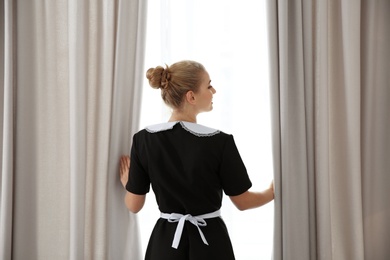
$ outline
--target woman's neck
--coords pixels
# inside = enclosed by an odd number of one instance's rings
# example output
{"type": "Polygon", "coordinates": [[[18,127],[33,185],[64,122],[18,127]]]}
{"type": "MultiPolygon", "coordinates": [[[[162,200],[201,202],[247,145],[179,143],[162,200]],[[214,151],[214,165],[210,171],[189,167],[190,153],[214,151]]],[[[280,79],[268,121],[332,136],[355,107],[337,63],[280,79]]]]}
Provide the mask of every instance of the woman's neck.
{"type": "Polygon", "coordinates": [[[196,114],[188,113],[186,113],[183,111],[174,110],[171,115],[169,122],[178,121],[183,121],[195,123],[197,122],[196,118],[196,114]]]}

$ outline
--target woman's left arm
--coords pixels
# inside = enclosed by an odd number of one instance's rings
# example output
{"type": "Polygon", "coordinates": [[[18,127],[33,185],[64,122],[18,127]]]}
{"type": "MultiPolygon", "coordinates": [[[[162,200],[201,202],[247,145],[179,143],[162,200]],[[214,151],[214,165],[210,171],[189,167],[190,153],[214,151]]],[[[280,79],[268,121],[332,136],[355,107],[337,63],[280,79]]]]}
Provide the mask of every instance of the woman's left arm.
{"type": "Polygon", "coordinates": [[[274,187],[273,180],[271,184],[265,191],[259,192],[247,191],[239,195],[235,196],[230,196],[230,198],[233,203],[238,209],[243,211],[244,210],[255,208],[262,206],[268,203],[274,199],[274,187]]]}

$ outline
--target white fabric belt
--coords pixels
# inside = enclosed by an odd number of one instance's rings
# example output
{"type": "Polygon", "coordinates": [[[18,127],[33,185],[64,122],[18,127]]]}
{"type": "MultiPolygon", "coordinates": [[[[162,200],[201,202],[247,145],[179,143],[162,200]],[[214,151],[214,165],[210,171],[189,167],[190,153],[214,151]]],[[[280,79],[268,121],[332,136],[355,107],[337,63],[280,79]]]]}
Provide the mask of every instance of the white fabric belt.
{"type": "Polygon", "coordinates": [[[166,219],[170,222],[178,222],[178,224],[175,233],[172,245],[173,248],[177,249],[180,241],[184,226],[185,221],[189,221],[198,228],[199,233],[204,243],[204,244],[208,245],[208,243],[203,233],[200,228],[200,226],[206,226],[207,224],[205,220],[206,219],[220,217],[221,213],[220,210],[218,210],[214,212],[196,216],[189,215],[191,214],[184,215],[176,213],[161,213],[161,218],[166,219]]]}

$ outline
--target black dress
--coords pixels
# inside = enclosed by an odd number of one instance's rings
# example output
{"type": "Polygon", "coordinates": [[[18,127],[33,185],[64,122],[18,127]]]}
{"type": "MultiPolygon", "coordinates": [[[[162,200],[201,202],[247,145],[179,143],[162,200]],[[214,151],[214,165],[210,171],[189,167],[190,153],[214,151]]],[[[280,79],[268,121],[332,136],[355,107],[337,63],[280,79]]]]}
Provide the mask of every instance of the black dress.
{"type": "MultiPolygon", "coordinates": [[[[195,216],[213,212],[220,209],[222,201],[222,191],[229,196],[239,195],[248,190],[252,185],[236,146],[232,135],[194,123],[184,122],[170,122],[152,126],[140,131],[134,135],[131,151],[131,164],[128,183],[126,187],[128,191],[137,194],[147,194],[151,183],[161,213],[176,213],[195,216]]],[[[226,260],[235,259],[231,243],[225,224],[220,216],[215,218],[205,219],[207,225],[200,228],[209,244],[207,246],[201,238],[197,227],[189,222],[185,222],[178,249],[172,248],[172,242],[178,224],[162,218],[158,219],[150,238],[146,253],[145,259],[169,260],[174,259],[213,260],[222,259],[226,260]]]]}

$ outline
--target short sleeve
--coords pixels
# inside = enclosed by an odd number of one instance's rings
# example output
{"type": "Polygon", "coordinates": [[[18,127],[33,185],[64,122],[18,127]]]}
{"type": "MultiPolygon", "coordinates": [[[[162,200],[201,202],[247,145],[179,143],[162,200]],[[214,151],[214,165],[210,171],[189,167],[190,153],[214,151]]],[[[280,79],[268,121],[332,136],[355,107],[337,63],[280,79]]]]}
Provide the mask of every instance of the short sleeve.
{"type": "Polygon", "coordinates": [[[234,196],[239,195],[243,193],[249,189],[252,185],[250,180],[245,166],[240,155],[235,143],[232,135],[228,135],[228,137],[224,147],[221,164],[220,171],[220,176],[222,184],[222,187],[226,195],[230,196],[234,196]]]}
{"type": "Polygon", "coordinates": [[[140,157],[140,153],[137,141],[136,135],[134,135],[132,144],[130,157],[131,161],[130,164],[130,168],[128,182],[126,188],[129,192],[140,195],[143,195],[149,192],[150,186],[150,179],[147,172],[143,166],[140,157]]]}

